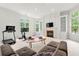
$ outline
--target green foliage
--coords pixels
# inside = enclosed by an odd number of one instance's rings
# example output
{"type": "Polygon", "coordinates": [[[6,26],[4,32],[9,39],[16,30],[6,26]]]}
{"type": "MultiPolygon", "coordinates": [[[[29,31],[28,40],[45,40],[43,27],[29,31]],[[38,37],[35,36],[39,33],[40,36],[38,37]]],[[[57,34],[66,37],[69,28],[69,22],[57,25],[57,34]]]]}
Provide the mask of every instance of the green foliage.
{"type": "Polygon", "coordinates": [[[76,32],[74,33],[78,32],[79,27],[79,23],[78,19],[79,15],[79,11],[78,10],[73,12],[72,13],[72,26],[71,24],[72,28],[72,32],[76,32]]]}
{"type": "Polygon", "coordinates": [[[72,19],[72,31],[76,33],[77,32],[79,27],[79,23],[77,19],[72,19]]]}
{"type": "Polygon", "coordinates": [[[79,11],[76,11],[72,13],[72,17],[76,17],[79,16],[79,11]]]}

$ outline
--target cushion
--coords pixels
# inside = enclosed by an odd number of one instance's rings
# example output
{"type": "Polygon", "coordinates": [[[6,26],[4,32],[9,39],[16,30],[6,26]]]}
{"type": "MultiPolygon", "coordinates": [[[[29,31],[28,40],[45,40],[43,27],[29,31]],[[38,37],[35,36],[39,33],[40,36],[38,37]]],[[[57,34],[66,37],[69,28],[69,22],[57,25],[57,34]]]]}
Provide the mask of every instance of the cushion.
{"type": "Polygon", "coordinates": [[[43,52],[54,52],[56,48],[50,46],[46,46],[42,48],[38,53],[43,52]]]}
{"type": "Polygon", "coordinates": [[[1,46],[2,56],[9,56],[13,54],[15,54],[15,53],[12,48],[11,48],[9,44],[6,44],[1,46]]]}
{"type": "Polygon", "coordinates": [[[66,52],[65,52],[61,50],[57,50],[54,55],[55,56],[66,56],[66,52]]]}
{"type": "Polygon", "coordinates": [[[35,54],[36,52],[31,49],[27,47],[24,47],[16,51],[17,54],[21,56],[31,56],[35,54]]]}
{"type": "Polygon", "coordinates": [[[40,35],[39,39],[43,39],[40,35]]]}
{"type": "Polygon", "coordinates": [[[13,55],[9,55],[12,56],[18,56],[18,54],[11,54],[13,55]]]}
{"type": "Polygon", "coordinates": [[[1,45],[0,47],[0,56],[2,56],[1,45]]]}
{"type": "Polygon", "coordinates": [[[52,56],[53,53],[51,52],[41,52],[36,55],[38,56],[52,56]]]}
{"type": "Polygon", "coordinates": [[[59,43],[54,41],[51,42],[46,45],[51,46],[57,48],[57,47],[59,43]]]}
{"type": "Polygon", "coordinates": [[[59,47],[59,49],[65,51],[67,54],[67,43],[65,41],[61,41],[59,47]]]}

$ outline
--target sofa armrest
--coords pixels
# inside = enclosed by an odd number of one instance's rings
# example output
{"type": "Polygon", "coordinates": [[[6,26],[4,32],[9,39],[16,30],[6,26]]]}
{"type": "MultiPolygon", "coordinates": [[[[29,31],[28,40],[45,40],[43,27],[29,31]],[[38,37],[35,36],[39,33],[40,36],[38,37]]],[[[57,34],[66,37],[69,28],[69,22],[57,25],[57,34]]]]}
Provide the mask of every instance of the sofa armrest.
{"type": "Polygon", "coordinates": [[[59,46],[59,50],[63,50],[62,51],[66,52],[67,56],[68,55],[67,46],[67,42],[63,41],[61,41],[59,46]]]}
{"type": "Polygon", "coordinates": [[[0,47],[0,56],[2,56],[1,45],[0,47]]]}
{"type": "Polygon", "coordinates": [[[3,56],[9,56],[13,54],[15,54],[15,53],[9,44],[5,44],[1,46],[2,57],[3,56]]]}
{"type": "Polygon", "coordinates": [[[65,41],[61,41],[58,45],[54,53],[53,52],[53,56],[67,56],[68,55],[67,50],[67,43],[65,41]]]}

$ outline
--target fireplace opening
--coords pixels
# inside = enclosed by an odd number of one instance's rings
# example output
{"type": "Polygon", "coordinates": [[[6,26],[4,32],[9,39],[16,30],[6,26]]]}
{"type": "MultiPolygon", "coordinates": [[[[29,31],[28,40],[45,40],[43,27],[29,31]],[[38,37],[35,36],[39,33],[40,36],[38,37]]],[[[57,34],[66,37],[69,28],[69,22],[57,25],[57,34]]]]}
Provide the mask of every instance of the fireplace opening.
{"type": "Polygon", "coordinates": [[[54,35],[53,30],[49,30],[51,31],[47,30],[47,37],[54,37],[54,36],[53,33],[54,35]]]}

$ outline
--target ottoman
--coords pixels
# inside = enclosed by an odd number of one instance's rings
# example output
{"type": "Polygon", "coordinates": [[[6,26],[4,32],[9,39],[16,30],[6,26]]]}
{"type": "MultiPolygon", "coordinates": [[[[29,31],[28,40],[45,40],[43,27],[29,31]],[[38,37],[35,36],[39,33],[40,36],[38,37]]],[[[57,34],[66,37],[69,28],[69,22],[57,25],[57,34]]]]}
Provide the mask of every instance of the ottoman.
{"type": "Polygon", "coordinates": [[[32,56],[37,53],[31,49],[27,47],[24,47],[20,49],[15,52],[20,56],[32,56]]]}

